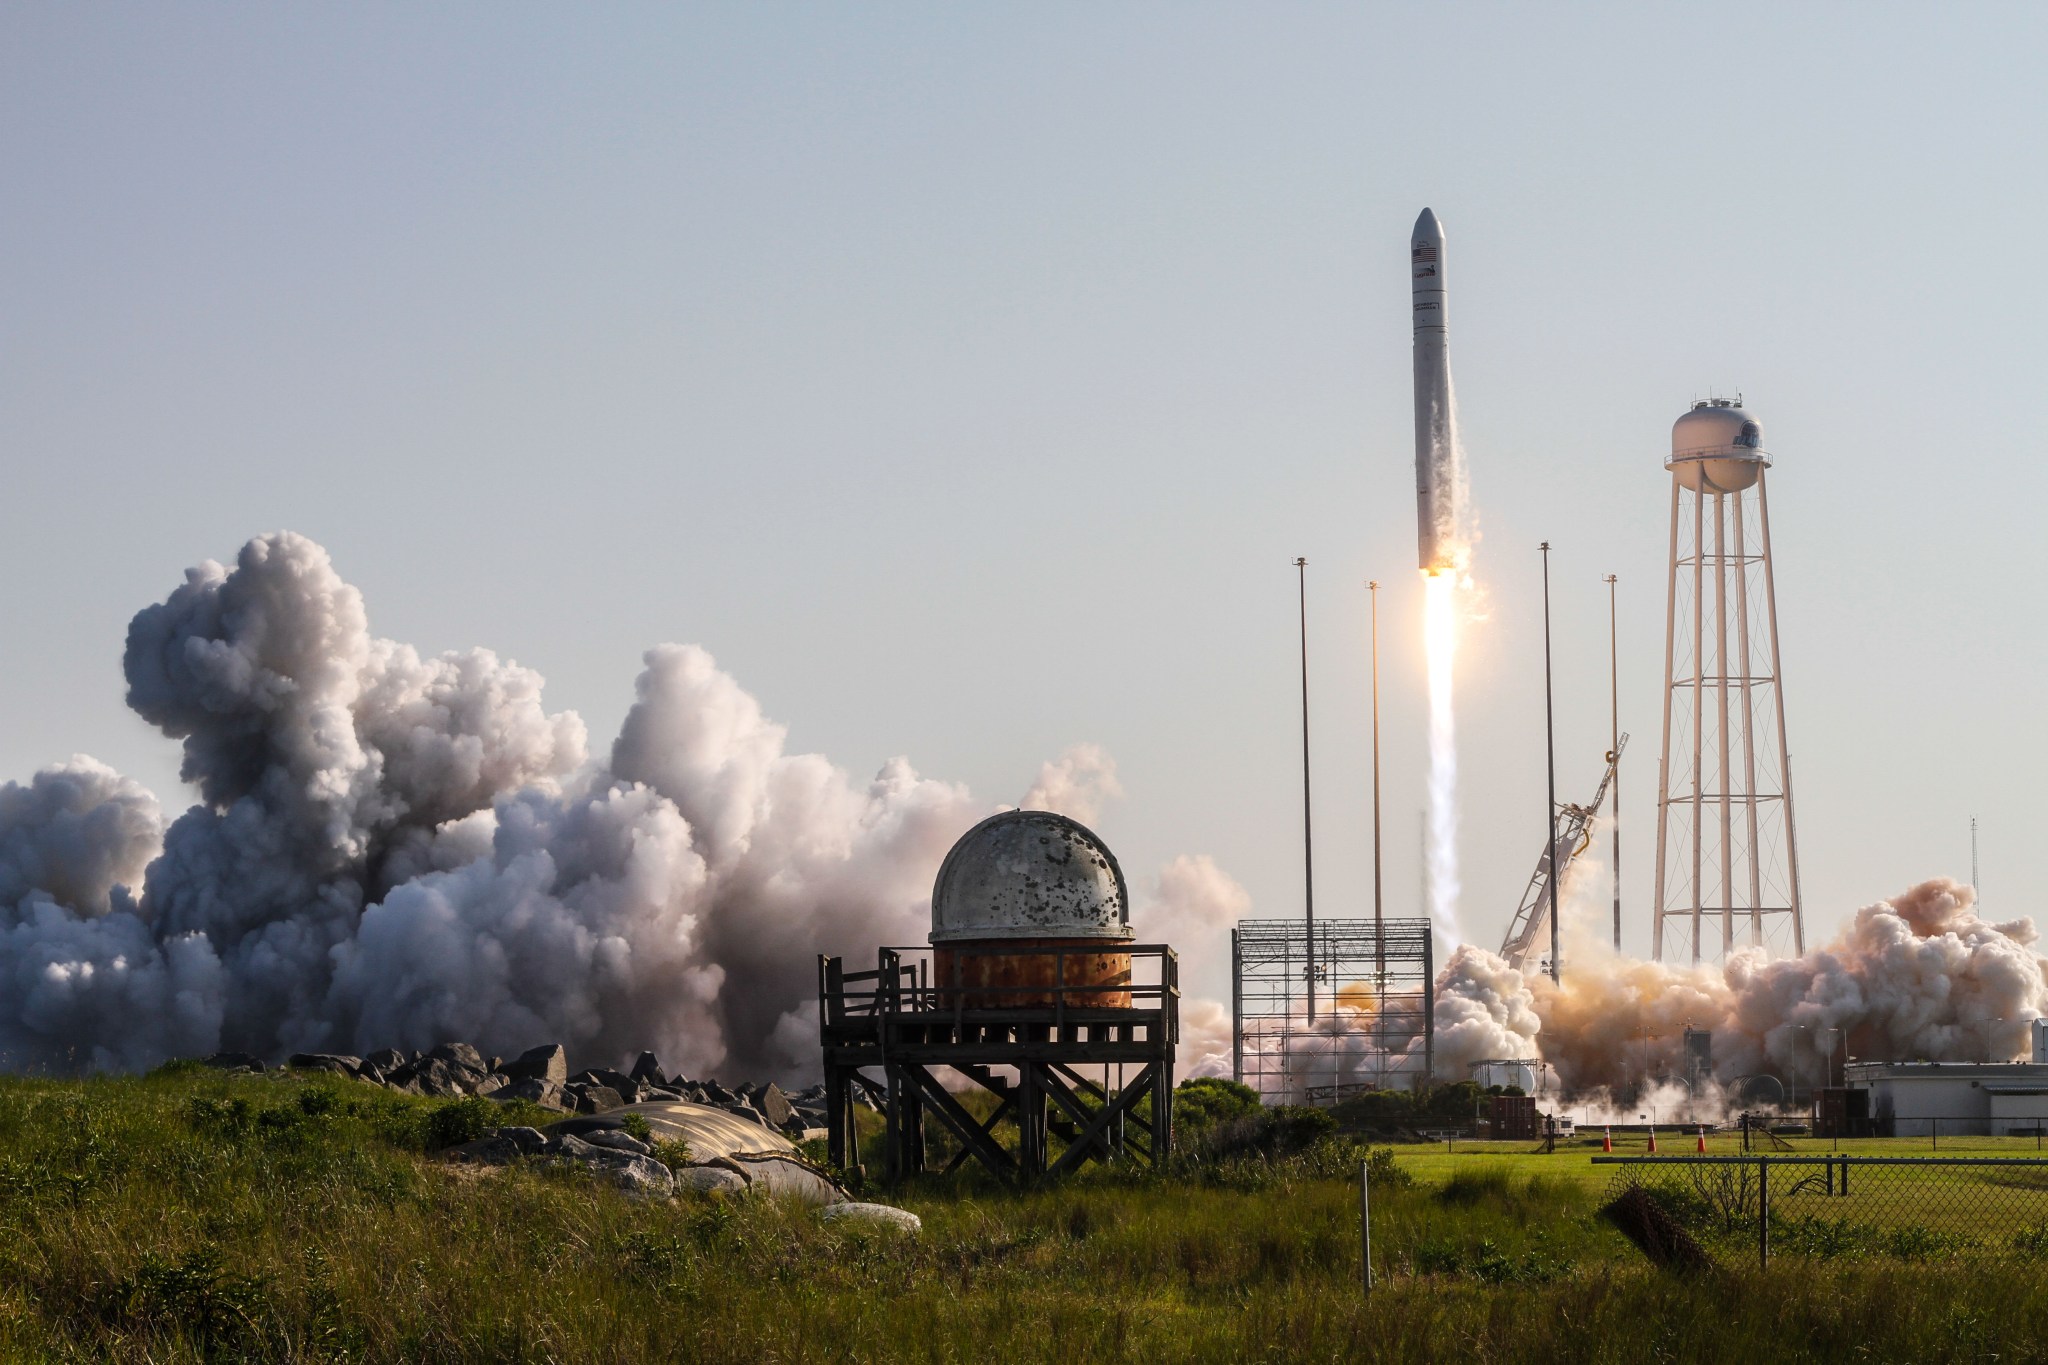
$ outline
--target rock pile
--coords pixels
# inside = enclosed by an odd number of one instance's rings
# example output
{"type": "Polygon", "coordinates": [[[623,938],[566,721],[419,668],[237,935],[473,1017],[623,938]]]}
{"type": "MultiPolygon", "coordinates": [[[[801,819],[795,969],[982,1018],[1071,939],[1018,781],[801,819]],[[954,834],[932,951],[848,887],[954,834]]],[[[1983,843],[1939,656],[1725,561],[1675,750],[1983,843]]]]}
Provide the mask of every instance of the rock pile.
{"type": "MultiPolygon", "coordinates": [[[[681,1074],[666,1075],[652,1052],[642,1052],[628,1072],[593,1067],[570,1075],[565,1050],[559,1043],[534,1048],[511,1060],[485,1056],[468,1043],[446,1043],[423,1053],[384,1049],[364,1057],[319,1053],[294,1053],[283,1065],[294,1070],[331,1072],[406,1093],[438,1097],[484,1096],[504,1102],[523,1100],[566,1113],[595,1114],[632,1104],[664,1100],[696,1103],[723,1110],[799,1140],[826,1124],[822,1084],[789,1095],[772,1082],[727,1088],[716,1080],[693,1080],[681,1074]]],[[[244,1054],[222,1053],[207,1059],[209,1066],[265,1071],[264,1060],[244,1054]]]]}

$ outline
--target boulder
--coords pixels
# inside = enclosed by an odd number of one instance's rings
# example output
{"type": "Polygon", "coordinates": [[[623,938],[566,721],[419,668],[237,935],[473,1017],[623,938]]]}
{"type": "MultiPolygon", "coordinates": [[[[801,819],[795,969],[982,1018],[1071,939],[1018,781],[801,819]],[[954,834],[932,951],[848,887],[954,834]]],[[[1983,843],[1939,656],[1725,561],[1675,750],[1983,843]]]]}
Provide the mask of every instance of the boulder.
{"type": "Polygon", "coordinates": [[[738,1117],[755,1122],[764,1127],[774,1128],[760,1112],[744,1099],[737,1099],[719,1107],[738,1117]]]}
{"type": "Polygon", "coordinates": [[[490,1136],[510,1142],[524,1155],[538,1155],[547,1144],[547,1139],[540,1131],[530,1127],[518,1126],[509,1126],[494,1130],[490,1136]]]}
{"type": "Polygon", "coordinates": [[[550,1044],[528,1050],[515,1059],[502,1065],[498,1070],[515,1080],[534,1079],[550,1082],[558,1087],[566,1083],[569,1077],[565,1049],[559,1044],[550,1044]]]}
{"type": "Polygon", "coordinates": [[[819,1216],[822,1221],[838,1223],[842,1222],[915,1234],[921,1232],[921,1219],[909,1211],[880,1204],[861,1202],[845,1202],[820,1208],[819,1216]]]}
{"type": "Polygon", "coordinates": [[[785,1094],[778,1086],[771,1082],[762,1089],[755,1101],[755,1106],[770,1125],[779,1129],[788,1126],[793,1114],[793,1107],[785,1094]]]}
{"type": "Polygon", "coordinates": [[[386,1048],[368,1054],[363,1060],[366,1066],[374,1068],[381,1073],[388,1073],[396,1071],[407,1064],[408,1058],[397,1050],[386,1048]]]}
{"type": "Polygon", "coordinates": [[[487,1097],[514,1084],[511,1079],[501,1074],[494,1073],[483,1076],[472,1088],[472,1094],[482,1097],[487,1097]]]}
{"type": "Polygon", "coordinates": [[[680,1168],[673,1173],[679,1189],[707,1196],[718,1197],[741,1194],[747,1191],[748,1183],[744,1175],[720,1165],[693,1165],[680,1168]]]}
{"type": "Polygon", "coordinates": [[[644,1199],[673,1197],[676,1187],[675,1177],[668,1167],[648,1156],[610,1152],[606,1157],[592,1163],[593,1168],[608,1178],[630,1197],[644,1199]]]}
{"type": "Polygon", "coordinates": [[[490,1069],[478,1049],[467,1043],[444,1043],[431,1050],[427,1057],[441,1060],[470,1071],[486,1074],[490,1069]]]}
{"type": "Polygon", "coordinates": [[[817,1206],[849,1202],[848,1194],[823,1172],[794,1156],[772,1153],[733,1153],[720,1162],[747,1175],[750,1190],[817,1206]]]}
{"type": "Polygon", "coordinates": [[[530,1077],[512,1081],[500,1089],[490,1092],[490,1098],[502,1103],[518,1100],[524,1100],[552,1109],[568,1111],[574,1107],[560,1083],[540,1078],[530,1077]]]}
{"type": "Polygon", "coordinates": [[[572,1100],[574,1111],[580,1114],[593,1114],[623,1107],[626,1102],[617,1092],[606,1086],[585,1084],[566,1088],[565,1094],[572,1100]]]}
{"type": "Polygon", "coordinates": [[[416,1093],[443,1098],[467,1096],[484,1074],[439,1057],[430,1057],[402,1068],[390,1076],[388,1082],[400,1088],[416,1088],[416,1093]]]}
{"type": "Polygon", "coordinates": [[[609,1180],[631,1196],[639,1198],[671,1197],[675,1191],[675,1179],[668,1167],[646,1155],[620,1150],[583,1139],[571,1134],[552,1134],[546,1142],[540,1154],[577,1164],[609,1180]]]}
{"type": "Polygon", "coordinates": [[[571,1083],[604,1086],[622,1094],[630,1090],[637,1090],[639,1083],[633,1076],[608,1068],[590,1068],[578,1073],[571,1079],[571,1083]]]}
{"type": "Polygon", "coordinates": [[[260,1072],[265,1070],[265,1064],[261,1059],[250,1054],[235,1052],[218,1052],[204,1060],[204,1065],[212,1068],[224,1070],[245,1070],[260,1072]]]}
{"type": "Polygon", "coordinates": [[[642,1051],[629,1072],[631,1079],[644,1085],[649,1084],[661,1085],[665,1083],[665,1078],[655,1054],[650,1051],[642,1051]]]}
{"type": "Polygon", "coordinates": [[[740,1098],[738,1094],[721,1086],[715,1079],[698,1083],[700,1097],[697,1102],[720,1106],[728,1105],[740,1098]]]}
{"type": "Polygon", "coordinates": [[[356,1057],[336,1054],[296,1053],[291,1055],[286,1062],[287,1067],[296,1070],[322,1071],[349,1077],[356,1077],[362,1070],[362,1060],[356,1057]]]}
{"type": "Polygon", "coordinates": [[[549,1133],[542,1149],[542,1155],[578,1160],[595,1159],[602,1150],[573,1134],[561,1133],[549,1133]]]}
{"type": "Polygon", "coordinates": [[[581,1134],[583,1141],[595,1146],[634,1155],[652,1155],[652,1149],[648,1144],[620,1129],[598,1129],[581,1134]]]}
{"type": "Polygon", "coordinates": [[[462,1144],[446,1149],[443,1155],[448,1160],[464,1163],[495,1165],[507,1164],[524,1154],[518,1144],[500,1134],[493,1134],[472,1142],[462,1144]]]}

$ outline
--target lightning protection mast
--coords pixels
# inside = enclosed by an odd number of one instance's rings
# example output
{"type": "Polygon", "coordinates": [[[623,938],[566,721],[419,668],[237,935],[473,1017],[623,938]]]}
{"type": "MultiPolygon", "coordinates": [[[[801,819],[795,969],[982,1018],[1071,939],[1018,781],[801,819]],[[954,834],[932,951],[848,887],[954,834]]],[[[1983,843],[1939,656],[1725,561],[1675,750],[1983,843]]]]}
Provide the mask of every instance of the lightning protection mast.
{"type": "Polygon", "coordinates": [[[1767,491],[1768,457],[1759,425],[1737,400],[1699,401],[1674,424],[1670,458],[1672,492],[1663,732],[1652,936],[1656,960],[1689,963],[1721,960],[1738,947],[1761,946],[1776,957],[1804,953],[1803,924],[1791,778],[1785,726],[1767,491]]]}

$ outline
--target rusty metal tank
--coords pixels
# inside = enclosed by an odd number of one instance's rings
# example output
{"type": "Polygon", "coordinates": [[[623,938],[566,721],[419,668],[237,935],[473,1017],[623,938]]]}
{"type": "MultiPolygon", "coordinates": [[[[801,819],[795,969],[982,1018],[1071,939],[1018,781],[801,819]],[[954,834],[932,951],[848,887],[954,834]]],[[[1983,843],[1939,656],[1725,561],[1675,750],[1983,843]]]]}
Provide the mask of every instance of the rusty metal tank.
{"type": "Polygon", "coordinates": [[[1081,823],[1054,812],[1015,810],[989,817],[963,835],[942,863],[932,894],[933,984],[941,1007],[1034,1009],[1052,1007],[1063,994],[1066,1009],[1129,1007],[1129,991],[1072,988],[1127,987],[1131,981],[1129,895],[1121,868],[1104,843],[1081,823]]]}

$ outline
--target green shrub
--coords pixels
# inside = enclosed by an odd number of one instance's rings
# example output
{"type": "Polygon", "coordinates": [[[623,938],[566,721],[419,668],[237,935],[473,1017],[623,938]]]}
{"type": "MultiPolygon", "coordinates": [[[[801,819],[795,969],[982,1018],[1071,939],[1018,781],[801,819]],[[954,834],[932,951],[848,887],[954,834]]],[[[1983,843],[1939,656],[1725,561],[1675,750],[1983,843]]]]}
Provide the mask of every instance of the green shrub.
{"type": "Polygon", "coordinates": [[[636,1112],[623,1115],[620,1125],[622,1131],[639,1141],[652,1144],[653,1139],[653,1131],[649,1122],[645,1116],[636,1112]]]}
{"type": "Polygon", "coordinates": [[[217,1097],[199,1095],[188,1097],[183,1108],[183,1118],[187,1125],[196,1131],[210,1135],[234,1138],[247,1134],[254,1120],[254,1110],[247,1100],[239,1096],[217,1097]]]}
{"type": "Polygon", "coordinates": [[[177,1258],[145,1251],[135,1272],[109,1286],[103,1306],[105,1316],[115,1321],[170,1329],[209,1349],[235,1344],[256,1332],[268,1284],[266,1278],[227,1271],[218,1250],[206,1245],[177,1258]]]}
{"type": "Polygon", "coordinates": [[[1414,1182],[1412,1173],[1397,1163],[1394,1151],[1389,1148],[1376,1148],[1369,1151],[1366,1159],[1368,1179],[1372,1187],[1388,1190],[1412,1186],[1414,1182]]]}
{"type": "Polygon", "coordinates": [[[1263,1107],[1259,1095],[1248,1086],[1222,1078],[1202,1077],[1185,1081],[1175,1088],[1173,1109],[1176,1134],[1191,1139],[1222,1122],[1247,1118],[1258,1114],[1263,1107]]]}
{"type": "Polygon", "coordinates": [[[686,1141],[679,1139],[656,1139],[651,1142],[652,1154],[655,1159],[673,1170],[691,1164],[692,1158],[691,1149],[686,1141]]]}
{"type": "Polygon", "coordinates": [[[497,1104],[485,1097],[471,1096],[445,1102],[428,1111],[424,1125],[423,1136],[428,1151],[436,1151],[481,1139],[491,1130],[504,1124],[504,1115],[497,1104]]]}

